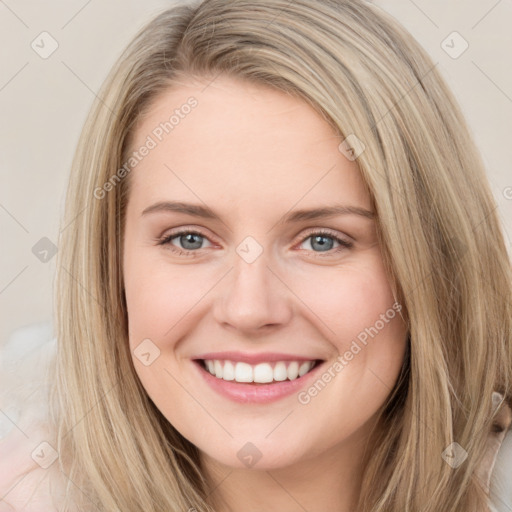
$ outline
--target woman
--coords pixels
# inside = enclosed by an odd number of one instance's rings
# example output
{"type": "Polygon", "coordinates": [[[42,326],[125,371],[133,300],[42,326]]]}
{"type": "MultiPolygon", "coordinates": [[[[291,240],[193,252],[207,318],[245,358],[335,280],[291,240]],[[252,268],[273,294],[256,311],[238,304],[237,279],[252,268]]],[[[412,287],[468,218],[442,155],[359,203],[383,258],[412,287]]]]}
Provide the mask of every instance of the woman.
{"type": "Polygon", "coordinates": [[[56,384],[52,411],[59,476],[67,484],[65,509],[230,511],[235,510],[481,511],[504,506],[489,499],[489,485],[496,456],[510,424],[511,379],[512,285],[510,264],[482,163],[459,108],[431,60],[408,33],[390,17],[361,1],[264,0],[260,2],[207,0],[193,7],[179,6],[160,14],[136,36],[111,72],[86,123],[73,164],[58,263],[56,384]]]}

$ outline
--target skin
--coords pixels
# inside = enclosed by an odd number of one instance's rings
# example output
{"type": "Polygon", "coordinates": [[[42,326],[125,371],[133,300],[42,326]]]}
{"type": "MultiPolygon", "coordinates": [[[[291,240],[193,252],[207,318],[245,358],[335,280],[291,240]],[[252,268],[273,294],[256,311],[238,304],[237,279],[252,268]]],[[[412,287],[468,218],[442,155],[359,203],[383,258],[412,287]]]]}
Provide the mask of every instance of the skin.
{"type": "Polygon", "coordinates": [[[139,148],[156,127],[192,95],[199,103],[130,173],[131,186],[125,228],[123,264],[131,353],[146,338],[161,352],[148,367],[134,355],[133,363],[143,386],[158,408],[181,434],[200,449],[202,465],[214,490],[210,497],[220,511],[348,511],[354,508],[361,483],[363,452],[378,412],[398,378],[406,347],[406,326],[397,313],[308,404],[300,404],[295,394],[267,404],[239,404],[219,395],[200,378],[192,358],[207,351],[281,352],[323,359],[328,367],[349,349],[356,336],[377,321],[395,303],[383,264],[374,219],[348,214],[284,224],[279,222],[290,211],[340,204],[372,209],[355,160],[350,162],[338,148],[342,140],[309,105],[280,91],[221,76],[209,85],[191,79],[159,95],[134,131],[133,148],[139,148]],[[141,214],[154,203],[171,200],[206,205],[220,216],[223,222],[171,211],[141,214]],[[235,251],[247,236],[253,237],[264,251],[250,264],[235,251]],[[165,246],[157,242],[176,228],[194,228],[204,235],[188,242],[178,235],[165,246]],[[263,454],[255,466],[247,467],[236,454],[249,441],[263,454]],[[313,236],[321,228],[353,244],[351,248],[340,247],[333,237],[324,239],[324,251],[313,236]],[[193,257],[176,254],[172,249],[194,252],[193,257]]]}

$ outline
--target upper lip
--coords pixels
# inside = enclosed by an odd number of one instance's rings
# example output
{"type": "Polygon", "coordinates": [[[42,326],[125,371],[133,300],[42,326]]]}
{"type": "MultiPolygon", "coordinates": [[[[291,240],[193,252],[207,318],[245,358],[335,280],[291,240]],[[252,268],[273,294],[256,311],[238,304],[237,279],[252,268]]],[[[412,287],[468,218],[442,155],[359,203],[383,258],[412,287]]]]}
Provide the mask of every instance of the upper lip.
{"type": "Polygon", "coordinates": [[[257,364],[263,362],[288,361],[315,361],[319,359],[315,357],[300,356],[300,355],[270,352],[258,353],[244,353],[237,351],[227,351],[223,352],[212,352],[199,355],[194,357],[193,359],[202,360],[228,360],[236,362],[244,362],[250,364],[257,364]]]}

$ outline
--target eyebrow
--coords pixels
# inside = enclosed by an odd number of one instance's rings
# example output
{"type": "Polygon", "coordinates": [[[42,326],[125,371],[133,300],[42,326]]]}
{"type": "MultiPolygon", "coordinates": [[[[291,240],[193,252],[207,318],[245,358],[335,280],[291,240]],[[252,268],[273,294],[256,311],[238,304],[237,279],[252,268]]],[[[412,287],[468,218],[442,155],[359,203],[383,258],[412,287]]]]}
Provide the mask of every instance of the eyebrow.
{"type": "MultiPolygon", "coordinates": [[[[307,220],[312,220],[340,215],[356,215],[373,220],[375,216],[373,212],[358,206],[342,205],[334,205],[332,206],[322,207],[310,209],[295,210],[283,216],[279,223],[294,223],[307,220]]],[[[197,217],[222,221],[222,220],[216,213],[206,206],[175,201],[160,201],[144,209],[141,215],[142,216],[158,212],[175,212],[182,213],[197,217]]]]}

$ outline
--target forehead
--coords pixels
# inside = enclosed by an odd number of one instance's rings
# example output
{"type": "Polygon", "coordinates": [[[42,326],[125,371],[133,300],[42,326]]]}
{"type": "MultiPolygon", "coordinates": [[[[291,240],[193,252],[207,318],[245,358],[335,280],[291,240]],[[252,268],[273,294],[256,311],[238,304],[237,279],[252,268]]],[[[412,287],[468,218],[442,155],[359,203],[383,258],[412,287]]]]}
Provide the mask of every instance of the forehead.
{"type": "Polygon", "coordinates": [[[131,193],[146,201],[186,195],[190,199],[250,203],[259,207],[281,201],[290,206],[299,200],[318,201],[351,199],[368,208],[369,202],[356,162],[349,160],[337,149],[342,139],[324,119],[306,102],[282,91],[236,79],[220,76],[211,83],[194,81],[180,83],[165,91],[155,98],[143,119],[137,124],[130,151],[140,151],[144,146],[151,147],[136,163],[131,173],[131,193]]]}

